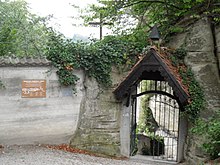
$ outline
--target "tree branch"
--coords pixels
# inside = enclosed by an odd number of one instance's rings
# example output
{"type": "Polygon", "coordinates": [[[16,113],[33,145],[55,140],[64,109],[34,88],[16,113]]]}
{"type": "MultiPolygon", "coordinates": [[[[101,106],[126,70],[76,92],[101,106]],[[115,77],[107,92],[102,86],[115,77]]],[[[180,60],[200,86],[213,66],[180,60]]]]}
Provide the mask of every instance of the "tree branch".
{"type": "Polygon", "coordinates": [[[164,4],[171,7],[175,8],[179,10],[181,10],[183,9],[179,7],[165,2],[164,1],[156,0],[141,0],[130,4],[128,4],[122,7],[123,8],[129,7],[135,5],[142,3],[157,3],[164,4]]]}

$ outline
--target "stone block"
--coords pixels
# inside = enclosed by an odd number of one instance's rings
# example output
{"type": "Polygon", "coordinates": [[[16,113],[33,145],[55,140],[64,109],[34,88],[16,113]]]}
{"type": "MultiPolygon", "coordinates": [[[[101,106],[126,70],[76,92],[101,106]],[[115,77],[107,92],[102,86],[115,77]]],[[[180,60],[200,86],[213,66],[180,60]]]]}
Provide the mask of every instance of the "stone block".
{"type": "Polygon", "coordinates": [[[166,46],[172,49],[177,49],[181,47],[185,47],[185,40],[188,34],[188,32],[183,32],[185,33],[181,33],[177,35],[171,37],[170,41],[168,41],[170,42],[166,44],[166,46]]]}
{"type": "Polygon", "coordinates": [[[213,44],[214,45],[212,32],[209,20],[207,19],[209,18],[202,18],[193,24],[186,38],[186,49],[191,52],[213,52],[214,48],[213,44]]]}
{"type": "Polygon", "coordinates": [[[211,63],[216,64],[216,58],[214,54],[214,52],[188,52],[187,56],[185,58],[185,63],[188,64],[195,65],[202,64],[211,63]]]}
{"type": "Polygon", "coordinates": [[[75,135],[71,140],[71,141],[70,145],[77,148],[85,150],[88,150],[94,153],[96,153],[108,155],[113,156],[119,156],[120,154],[120,148],[119,135],[118,133],[114,134],[105,133],[101,132],[93,132],[91,129],[91,132],[85,132],[81,131],[77,132],[82,136],[75,135]]]}
{"type": "Polygon", "coordinates": [[[120,107],[118,103],[112,101],[114,100],[112,91],[109,89],[102,89],[98,84],[95,79],[86,77],[84,84],[85,84],[85,97],[82,102],[81,105],[80,121],[78,125],[78,128],[71,141],[71,145],[78,148],[88,150],[99,153],[114,156],[120,154],[120,147],[119,142],[120,138],[119,135],[120,111],[120,107]]]}
{"type": "Polygon", "coordinates": [[[218,74],[218,69],[216,64],[207,64],[205,65],[201,66],[199,70],[198,75],[199,76],[201,81],[200,83],[204,85],[205,86],[210,86],[211,88],[211,85],[213,89],[218,89],[220,84],[219,83],[219,78],[217,72],[218,74]]]}

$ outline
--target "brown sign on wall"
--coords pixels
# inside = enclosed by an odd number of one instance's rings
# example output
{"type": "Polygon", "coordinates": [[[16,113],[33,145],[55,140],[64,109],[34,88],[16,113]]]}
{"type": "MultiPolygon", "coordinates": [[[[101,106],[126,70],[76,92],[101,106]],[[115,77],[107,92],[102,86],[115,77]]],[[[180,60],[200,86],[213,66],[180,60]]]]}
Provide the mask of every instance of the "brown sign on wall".
{"type": "Polygon", "coordinates": [[[42,98],[46,97],[46,80],[23,80],[22,83],[22,98],[42,98]]]}

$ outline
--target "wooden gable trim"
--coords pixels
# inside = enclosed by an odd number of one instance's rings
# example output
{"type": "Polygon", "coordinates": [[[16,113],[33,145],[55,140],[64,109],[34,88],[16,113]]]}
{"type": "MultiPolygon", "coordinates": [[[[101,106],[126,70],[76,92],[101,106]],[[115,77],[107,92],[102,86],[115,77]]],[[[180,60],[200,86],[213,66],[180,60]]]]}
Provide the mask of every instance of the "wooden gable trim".
{"type": "Polygon", "coordinates": [[[136,86],[141,80],[146,79],[143,74],[144,72],[149,74],[147,75],[152,75],[150,79],[157,80],[163,80],[168,82],[168,83],[173,89],[176,96],[182,105],[187,104],[189,97],[189,96],[186,90],[184,89],[183,84],[180,83],[175,76],[175,75],[160,56],[154,49],[150,49],[146,56],[139,60],[136,64],[131,70],[127,76],[118,86],[113,92],[118,100],[120,100],[128,96],[132,91],[134,86],[136,86]]]}

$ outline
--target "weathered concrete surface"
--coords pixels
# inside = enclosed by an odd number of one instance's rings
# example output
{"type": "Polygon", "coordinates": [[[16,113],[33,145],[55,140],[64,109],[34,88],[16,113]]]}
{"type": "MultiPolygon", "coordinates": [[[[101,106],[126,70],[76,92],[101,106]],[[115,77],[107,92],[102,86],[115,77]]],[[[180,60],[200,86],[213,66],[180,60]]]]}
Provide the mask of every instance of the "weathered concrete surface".
{"type": "Polygon", "coordinates": [[[220,26],[217,26],[215,29],[216,42],[217,46],[216,44],[217,48],[217,52],[219,65],[219,71],[220,69],[220,26]]]}
{"type": "Polygon", "coordinates": [[[81,105],[81,112],[79,126],[74,136],[71,141],[71,145],[78,148],[89,150],[100,153],[110,155],[116,155],[120,154],[119,133],[119,121],[120,105],[111,100],[114,98],[111,90],[103,91],[98,85],[95,80],[91,79],[87,77],[85,83],[85,96],[83,101],[81,105]]]}
{"type": "Polygon", "coordinates": [[[75,71],[80,78],[80,80],[77,84],[77,94],[73,95],[71,87],[62,87],[59,85],[58,78],[56,74],[56,70],[52,69],[52,71],[48,72],[52,67],[0,67],[0,78],[5,88],[0,88],[0,144],[24,144],[47,143],[52,144],[69,143],[70,138],[75,131],[78,122],[80,105],[84,92],[84,87],[82,84],[84,76],[82,71],[75,71]],[[25,79],[45,79],[47,87],[46,98],[21,98],[21,82],[25,79]]]}
{"type": "MultiPolygon", "coordinates": [[[[108,155],[117,156],[121,155],[120,146],[120,130],[121,104],[116,101],[114,96],[112,92],[113,91],[113,87],[106,89],[101,88],[95,80],[91,78],[86,77],[84,84],[85,86],[85,96],[83,99],[81,106],[80,119],[77,131],[76,132],[71,141],[71,146],[99,153],[108,155]]],[[[119,83],[117,73],[113,72],[113,85],[119,83]]]]}
{"type": "MultiPolygon", "coordinates": [[[[214,40],[216,37],[216,41],[218,50],[218,55],[220,58],[220,48],[219,50],[220,42],[220,26],[216,27],[215,34],[211,28],[210,21],[206,18],[202,18],[190,26],[186,28],[185,32],[179,35],[173,37],[168,45],[173,48],[177,48],[182,47],[186,49],[188,53],[185,59],[185,63],[191,68],[194,74],[196,79],[200,84],[204,91],[205,97],[206,103],[207,101],[206,109],[201,111],[201,117],[206,118],[211,116],[220,109],[220,87],[219,70],[218,72],[219,67],[217,57],[216,59],[214,40]]],[[[196,137],[189,134],[188,139],[187,146],[185,149],[186,153],[186,157],[190,164],[198,164],[208,158],[206,154],[201,150],[201,145],[204,140],[200,137],[196,137]]]]}

